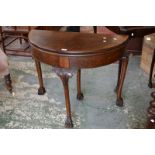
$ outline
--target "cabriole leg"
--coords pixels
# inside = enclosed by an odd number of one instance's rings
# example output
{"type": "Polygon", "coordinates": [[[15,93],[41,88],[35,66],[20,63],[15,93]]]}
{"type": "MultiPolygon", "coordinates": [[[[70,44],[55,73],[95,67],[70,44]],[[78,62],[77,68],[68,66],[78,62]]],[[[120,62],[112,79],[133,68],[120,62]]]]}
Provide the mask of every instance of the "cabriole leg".
{"type": "Polygon", "coordinates": [[[81,69],[78,69],[77,74],[77,99],[79,100],[83,100],[84,97],[82,92],[81,91],[81,69]]]}
{"type": "Polygon", "coordinates": [[[35,60],[36,68],[38,76],[39,84],[40,85],[38,91],[38,95],[42,95],[45,94],[46,91],[44,87],[42,75],[41,65],[39,61],[37,60],[35,60]]]}
{"type": "Polygon", "coordinates": [[[117,90],[117,91],[116,94],[117,92],[117,96],[116,105],[119,106],[123,106],[123,105],[122,90],[124,82],[125,77],[128,64],[128,56],[124,57],[122,57],[122,60],[120,61],[122,61],[120,74],[119,83],[117,90]]]}
{"type": "Polygon", "coordinates": [[[122,59],[119,60],[118,69],[118,76],[117,83],[116,87],[114,91],[117,92],[119,84],[121,72],[122,63],[122,59]]]}
{"type": "Polygon", "coordinates": [[[71,110],[70,101],[69,90],[69,86],[68,81],[69,83],[69,78],[73,76],[73,72],[69,70],[57,68],[54,68],[54,70],[56,73],[60,78],[63,84],[65,97],[66,105],[66,109],[67,117],[65,123],[65,127],[68,128],[73,128],[73,124],[71,116],[71,110]]]}

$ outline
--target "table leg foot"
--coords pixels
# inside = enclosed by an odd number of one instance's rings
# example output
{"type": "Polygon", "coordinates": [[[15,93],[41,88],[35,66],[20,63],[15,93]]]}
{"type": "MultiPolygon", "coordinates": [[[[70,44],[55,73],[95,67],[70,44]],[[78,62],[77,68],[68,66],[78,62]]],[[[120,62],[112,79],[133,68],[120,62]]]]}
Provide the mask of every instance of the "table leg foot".
{"type": "Polygon", "coordinates": [[[123,98],[118,98],[116,101],[116,105],[120,107],[124,106],[123,105],[123,98]]]}
{"type": "Polygon", "coordinates": [[[44,95],[46,91],[44,86],[42,74],[42,71],[40,62],[37,60],[35,60],[36,68],[38,76],[39,84],[38,95],[44,95]]]}
{"type": "Polygon", "coordinates": [[[68,116],[65,122],[65,128],[73,128],[73,123],[71,117],[68,116]]]}
{"type": "Polygon", "coordinates": [[[149,83],[148,84],[149,88],[153,88],[152,79],[153,71],[155,63],[155,48],[154,51],[151,64],[149,78],[149,83]]]}
{"type": "Polygon", "coordinates": [[[38,90],[38,95],[43,95],[47,92],[46,91],[44,87],[40,87],[38,90]]]}
{"type": "Polygon", "coordinates": [[[83,93],[78,93],[77,96],[78,101],[79,100],[83,100],[84,96],[83,93]]]}

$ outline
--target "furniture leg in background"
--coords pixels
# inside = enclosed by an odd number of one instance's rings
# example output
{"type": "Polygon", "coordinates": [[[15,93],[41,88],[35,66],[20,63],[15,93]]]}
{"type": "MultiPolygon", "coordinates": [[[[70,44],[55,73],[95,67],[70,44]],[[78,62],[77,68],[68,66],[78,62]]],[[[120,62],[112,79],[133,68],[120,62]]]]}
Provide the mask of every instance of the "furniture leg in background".
{"type": "Polygon", "coordinates": [[[35,63],[38,76],[39,84],[38,95],[44,95],[46,91],[43,83],[43,79],[42,75],[41,64],[38,60],[35,59],[35,63]]]}
{"type": "Polygon", "coordinates": [[[155,62],[155,48],[154,50],[152,60],[150,69],[149,80],[148,86],[151,88],[155,87],[154,86],[152,82],[153,71],[155,62]]]}
{"type": "Polygon", "coordinates": [[[147,122],[146,127],[147,129],[151,129],[155,127],[155,92],[153,92],[152,91],[151,96],[153,99],[154,100],[150,101],[150,104],[147,111],[147,122]]]}

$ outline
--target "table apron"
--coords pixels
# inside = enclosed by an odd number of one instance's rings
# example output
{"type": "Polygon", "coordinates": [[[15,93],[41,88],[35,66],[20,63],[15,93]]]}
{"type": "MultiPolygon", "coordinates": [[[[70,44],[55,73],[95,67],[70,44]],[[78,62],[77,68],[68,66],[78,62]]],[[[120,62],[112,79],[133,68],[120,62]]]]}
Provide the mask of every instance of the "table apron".
{"type": "Polygon", "coordinates": [[[67,55],[63,55],[55,54],[48,52],[40,50],[34,48],[32,49],[32,53],[33,57],[39,61],[52,66],[56,67],[69,69],[72,68],[78,68],[76,69],[85,68],[93,68],[102,66],[110,64],[118,60],[124,55],[125,51],[125,46],[121,46],[121,47],[116,49],[112,49],[108,51],[103,53],[99,53],[83,55],[73,55],[71,56],[67,55]]]}

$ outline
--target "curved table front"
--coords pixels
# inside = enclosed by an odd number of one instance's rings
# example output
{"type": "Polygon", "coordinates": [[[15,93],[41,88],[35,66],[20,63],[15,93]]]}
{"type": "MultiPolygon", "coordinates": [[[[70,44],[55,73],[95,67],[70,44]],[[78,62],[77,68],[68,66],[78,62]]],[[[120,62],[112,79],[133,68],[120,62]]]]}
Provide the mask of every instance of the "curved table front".
{"type": "Polygon", "coordinates": [[[128,63],[128,56],[125,55],[125,51],[128,40],[128,35],[110,35],[96,34],[73,32],[60,32],[50,31],[32,30],[29,34],[29,41],[32,48],[32,54],[36,65],[39,81],[40,86],[38,90],[38,94],[41,95],[45,93],[45,89],[44,87],[40,62],[53,66],[54,70],[61,79],[64,87],[64,91],[65,95],[66,103],[67,118],[65,124],[68,128],[73,126],[71,115],[70,101],[68,83],[70,77],[72,77],[73,73],[77,70],[77,92],[78,90],[77,97],[79,99],[83,99],[83,95],[81,91],[81,68],[93,68],[102,66],[107,65],[119,60],[121,65],[119,69],[120,73],[116,89],[117,97],[116,103],[119,107],[123,105],[123,100],[121,95],[123,84],[128,63]]]}

